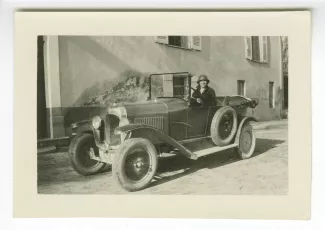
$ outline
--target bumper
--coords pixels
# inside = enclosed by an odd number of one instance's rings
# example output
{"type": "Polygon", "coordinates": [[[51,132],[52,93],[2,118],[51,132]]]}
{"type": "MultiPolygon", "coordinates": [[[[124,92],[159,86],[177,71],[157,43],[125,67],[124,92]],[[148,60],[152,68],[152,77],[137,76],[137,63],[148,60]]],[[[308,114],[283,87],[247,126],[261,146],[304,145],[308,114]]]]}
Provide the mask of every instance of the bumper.
{"type": "Polygon", "coordinates": [[[90,158],[97,161],[103,162],[108,164],[112,164],[113,163],[113,159],[117,150],[112,149],[106,150],[99,149],[99,154],[97,157],[92,149],[92,151],[90,151],[90,158]]]}

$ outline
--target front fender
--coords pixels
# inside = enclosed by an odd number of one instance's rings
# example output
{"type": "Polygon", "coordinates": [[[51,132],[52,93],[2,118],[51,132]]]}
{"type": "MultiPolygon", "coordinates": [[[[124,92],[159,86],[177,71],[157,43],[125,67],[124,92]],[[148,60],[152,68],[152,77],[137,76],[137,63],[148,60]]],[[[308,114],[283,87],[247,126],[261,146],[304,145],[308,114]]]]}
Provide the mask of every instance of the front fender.
{"type": "Polygon", "coordinates": [[[157,138],[163,142],[168,144],[179,150],[182,154],[189,158],[194,159],[198,158],[191,151],[182,145],[180,144],[174,139],[168,135],[161,131],[151,126],[150,126],[143,124],[127,124],[129,125],[122,126],[115,129],[115,134],[119,134],[126,133],[131,131],[140,130],[145,132],[146,133],[150,134],[151,135],[146,135],[146,139],[147,137],[151,142],[153,138],[157,138]]]}
{"type": "Polygon", "coordinates": [[[76,136],[77,134],[84,133],[88,133],[93,135],[96,145],[96,146],[100,147],[102,146],[100,138],[100,130],[95,130],[92,126],[92,121],[90,120],[85,120],[78,122],[74,123],[71,125],[72,131],[72,136],[76,136]]]}
{"type": "Polygon", "coordinates": [[[84,120],[71,124],[72,134],[75,135],[79,133],[87,132],[89,132],[87,133],[92,132],[92,128],[91,121],[89,120],[84,120]]]}
{"type": "Polygon", "coordinates": [[[146,125],[142,124],[126,124],[128,125],[124,125],[116,128],[114,132],[116,135],[120,135],[120,134],[135,130],[143,128],[156,129],[151,126],[146,125]]]}
{"type": "Polygon", "coordinates": [[[240,123],[238,127],[236,136],[235,141],[235,143],[239,144],[239,139],[241,132],[242,128],[246,123],[254,121],[252,122],[258,122],[258,121],[255,117],[251,117],[251,116],[249,117],[243,117],[243,118],[240,123]]]}

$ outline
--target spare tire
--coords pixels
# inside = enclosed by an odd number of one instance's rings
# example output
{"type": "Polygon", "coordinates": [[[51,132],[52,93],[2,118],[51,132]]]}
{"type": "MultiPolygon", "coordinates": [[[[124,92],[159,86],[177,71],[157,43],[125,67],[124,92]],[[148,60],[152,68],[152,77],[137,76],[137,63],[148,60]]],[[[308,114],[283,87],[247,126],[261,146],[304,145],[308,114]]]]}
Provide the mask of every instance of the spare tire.
{"type": "Polygon", "coordinates": [[[237,115],[235,111],[232,107],[228,106],[224,106],[217,110],[212,120],[210,129],[212,141],[217,145],[220,146],[224,146],[229,144],[233,139],[236,133],[237,129],[237,115]]]}

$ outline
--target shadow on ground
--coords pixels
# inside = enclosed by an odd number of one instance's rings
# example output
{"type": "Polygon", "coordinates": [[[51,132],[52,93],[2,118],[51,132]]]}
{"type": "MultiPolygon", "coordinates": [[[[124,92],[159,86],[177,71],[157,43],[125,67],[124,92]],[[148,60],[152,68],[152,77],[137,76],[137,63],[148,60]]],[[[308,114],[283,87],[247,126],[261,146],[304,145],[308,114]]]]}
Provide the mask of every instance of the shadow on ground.
{"type": "MultiPolygon", "coordinates": [[[[236,162],[240,160],[236,153],[236,149],[232,149],[203,157],[196,160],[191,160],[181,155],[171,155],[166,157],[160,158],[156,175],[149,187],[153,187],[158,185],[193,173],[201,169],[206,168],[212,169],[236,162]]],[[[38,156],[38,185],[59,182],[78,181],[89,180],[100,175],[89,176],[85,177],[78,174],[73,170],[69,162],[67,153],[63,152],[62,153],[44,154],[38,156]]],[[[257,138],[255,153],[253,157],[255,157],[262,154],[284,142],[285,141],[280,140],[257,138]]],[[[111,171],[111,166],[109,165],[103,169],[103,173],[100,173],[104,176],[111,171]]]]}
{"type": "MultiPolygon", "coordinates": [[[[39,154],[37,157],[37,184],[40,185],[52,183],[66,182],[73,181],[84,180],[93,178],[99,175],[99,174],[87,176],[82,176],[77,173],[72,167],[69,160],[68,153],[64,151],[60,152],[51,153],[43,154],[39,154]]],[[[104,174],[111,171],[111,165],[106,165],[102,170],[100,174],[104,174]]]]}
{"type": "MultiPolygon", "coordinates": [[[[237,154],[236,149],[230,149],[225,151],[203,157],[196,160],[191,160],[181,155],[174,155],[166,157],[160,159],[158,168],[157,173],[149,187],[153,187],[158,185],[193,173],[201,169],[206,168],[212,169],[233,163],[241,160],[237,154]],[[176,171],[181,171],[181,172],[168,176],[163,175],[176,171]]],[[[253,158],[266,152],[271,149],[277,147],[277,145],[281,144],[286,141],[280,140],[257,138],[256,141],[256,147],[254,155],[251,157],[253,158]]]]}

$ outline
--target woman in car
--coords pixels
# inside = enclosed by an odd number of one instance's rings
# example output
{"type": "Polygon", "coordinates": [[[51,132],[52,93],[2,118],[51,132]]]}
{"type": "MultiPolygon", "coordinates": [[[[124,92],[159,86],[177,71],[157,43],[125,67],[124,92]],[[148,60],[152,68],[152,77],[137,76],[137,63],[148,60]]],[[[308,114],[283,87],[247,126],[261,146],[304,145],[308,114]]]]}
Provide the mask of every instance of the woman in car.
{"type": "Polygon", "coordinates": [[[196,89],[192,95],[193,98],[196,99],[196,102],[202,105],[207,106],[212,106],[216,104],[216,98],[215,91],[211,88],[208,85],[210,81],[206,75],[200,75],[197,82],[198,84],[197,88],[196,89]]]}

